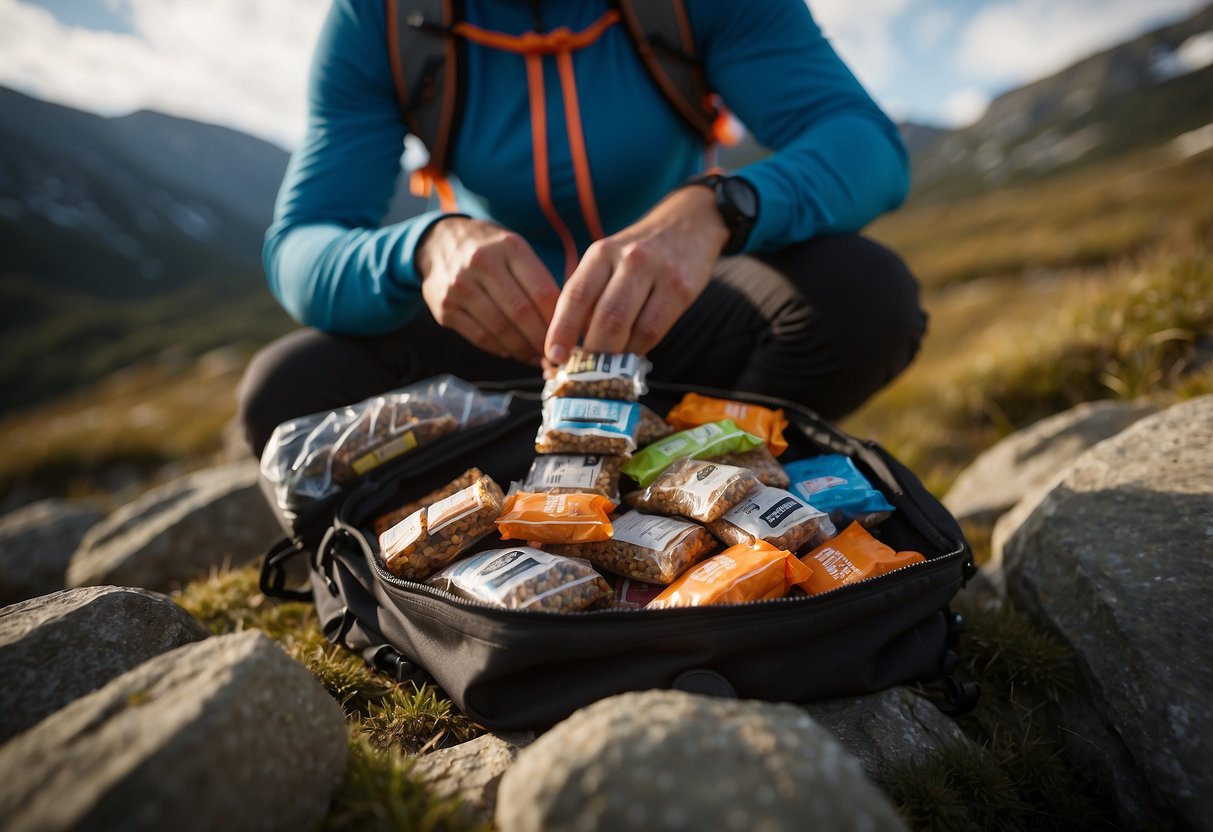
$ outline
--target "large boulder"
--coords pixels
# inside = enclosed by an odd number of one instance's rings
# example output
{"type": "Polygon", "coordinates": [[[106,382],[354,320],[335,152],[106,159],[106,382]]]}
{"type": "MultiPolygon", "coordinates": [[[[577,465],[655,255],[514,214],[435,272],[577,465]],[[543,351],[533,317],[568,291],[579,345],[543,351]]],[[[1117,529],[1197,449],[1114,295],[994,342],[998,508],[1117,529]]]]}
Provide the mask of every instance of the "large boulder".
{"type": "Polygon", "coordinates": [[[468,805],[478,820],[491,821],[496,803],[497,792],[501,777],[514,761],[521,749],[534,742],[534,734],[528,731],[497,734],[486,734],[471,741],[424,755],[416,760],[412,772],[426,782],[434,793],[441,797],[458,797],[468,805]]]}
{"type": "Polygon", "coordinates": [[[809,704],[806,709],[815,721],[838,739],[845,749],[858,758],[868,776],[882,785],[889,785],[898,771],[912,765],[926,763],[932,754],[960,746],[970,746],[976,755],[982,753],[953,721],[928,700],[904,687],[896,687],[876,694],[809,704]]]}
{"type": "Polygon", "coordinates": [[[258,467],[253,460],[248,462],[199,471],[160,486],[115,512],[89,532],[72,558],[67,575],[68,585],[122,584],[167,591],[228,563],[242,563],[258,556],[281,531],[257,485],[258,467]]]}
{"type": "Polygon", "coordinates": [[[1107,438],[1116,435],[1139,419],[1155,411],[1153,404],[1107,400],[1081,404],[1069,410],[1046,418],[1005,438],[982,453],[959,475],[942,501],[961,522],[989,526],[1030,492],[1046,484],[1067,467],[1086,449],[1107,438]]]}
{"type": "Polygon", "coordinates": [[[715,698],[676,691],[651,691],[614,696],[577,712],[524,749],[501,780],[495,821],[502,832],[577,830],[587,832],[626,829],[665,830],[709,829],[722,830],[886,830],[905,829],[898,815],[885,796],[864,777],[859,763],[801,709],[793,706],[715,698]]]}
{"type": "Polygon", "coordinates": [[[0,695],[0,743],[33,725],[50,714],[149,659],[177,647],[207,637],[205,628],[172,600],[147,590],[113,587],[92,587],[62,591],[0,609],[0,695]]]}
{"type": "Polygon", "coordinates": [[[0,748],[0,814],[9,830],[119,829],[124,830],[290,830],[314,828],[327,812],[332,792],[342,778],[348,752],[347,733],[341,709],[309,672],[256,630],[203,640],[157,657],[62,710],[0,748]]]}
{"type": "Polygon", "coordinates": [[[1213,722],[1207,695],[1213,687],[1213,605],[1213,569],[1213,395],[1177,405],[1144,420],[1086,452],[1039,503],[1005,545],[1007,591],[1015,603],[1055,633],[1076,652],[1082,693],[1062,701],[1062,715],[1072,732],[1070,750],[1083,766],[1111,784],[1127,826],[1155,826],[1173,814],[1194,828],[1213,829],[1213,755],[1209,751],[1213,722]]]}
{"type": "Polygon", "coordinates": [[[104,516],[95,508],[61,499],[48,499],[25,506],[0,517],[0,607],[59,590],[65,587],[65,574],[71,557],[87,531],[104,516]]]}

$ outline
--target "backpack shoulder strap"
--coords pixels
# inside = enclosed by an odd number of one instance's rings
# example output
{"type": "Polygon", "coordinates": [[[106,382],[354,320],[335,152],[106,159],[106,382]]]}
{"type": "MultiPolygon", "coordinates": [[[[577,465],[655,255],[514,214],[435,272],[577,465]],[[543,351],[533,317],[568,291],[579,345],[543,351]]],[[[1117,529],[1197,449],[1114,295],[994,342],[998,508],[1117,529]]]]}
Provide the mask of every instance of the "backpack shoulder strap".
{"type": "Polygon", "coordinates": [[[462,0],[386,0],[387,29],[389,53],[394,82],[403,117],[410,132],[424,144],[430,153],[429,168],[439,172],[446,170],[461,114],[463,101],[461,86],[465,65],[461,39],[449,35],[451,28],[463,17],[462,0]]]}
{"type": "Polygon", "coordinates": [[[718,113],[711,96],[697,52],[689,19],[683,0],[612,0],[642,61],[658,88],[687,125],[709,145],[716,141],[715,123],[718,113]]]}

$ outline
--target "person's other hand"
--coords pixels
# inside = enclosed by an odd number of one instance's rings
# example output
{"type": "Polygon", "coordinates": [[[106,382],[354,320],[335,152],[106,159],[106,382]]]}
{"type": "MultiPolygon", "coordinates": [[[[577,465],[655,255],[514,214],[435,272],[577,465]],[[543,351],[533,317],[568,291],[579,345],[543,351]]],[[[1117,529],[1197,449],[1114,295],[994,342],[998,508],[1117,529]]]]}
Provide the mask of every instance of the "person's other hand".
{"type": "Polygon", "coordinates": [[[659,342],[708,285],[714,265],[729,235],[716,207],[712,189],[689,185],[673,192],[634,225],[592,244],[562,289],[547,335],[544,353],[547,360],[560,365],[584,332],[583,346],[587,351],[646,353],[659,342]]]}
{"type": "Polygon", "coordinates": [[[492,354],[538,365],[543,352],[545,334],[554,314],[559,291],[554,279],[530,246],[521,236],[495,224],[464,217],[450,217],[437,222],[429,231],[415,254],[417,268],[422,277],[422,295],[436,322],[456,332],[476,346],[492,354]]]}

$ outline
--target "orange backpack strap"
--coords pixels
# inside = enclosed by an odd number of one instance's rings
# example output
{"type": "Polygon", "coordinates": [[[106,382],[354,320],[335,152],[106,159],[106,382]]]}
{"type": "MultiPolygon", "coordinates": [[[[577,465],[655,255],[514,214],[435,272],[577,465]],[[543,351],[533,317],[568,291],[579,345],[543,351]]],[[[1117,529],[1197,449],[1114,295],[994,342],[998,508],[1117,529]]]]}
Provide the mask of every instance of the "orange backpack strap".
{"type": "Polygon", "coordinates": [[[625,27],[643,63],[658,88],[690,129],[709,145],[718,140],[716,124],[718,114],[698,56],[688,15],[683,0],[610,0],[620,13],[625,27]]]}
{"type": "Polygon", "coordinates": [[[390,59],[397,95],[406,125],[411,133],[425,145],[431,156],[426,169],[440,179],[447,169],[463,106],[462,83],[466,66],[461,40],[451,35],[452,28],[463,18],[462,0],[385,0],[390,59]]]}

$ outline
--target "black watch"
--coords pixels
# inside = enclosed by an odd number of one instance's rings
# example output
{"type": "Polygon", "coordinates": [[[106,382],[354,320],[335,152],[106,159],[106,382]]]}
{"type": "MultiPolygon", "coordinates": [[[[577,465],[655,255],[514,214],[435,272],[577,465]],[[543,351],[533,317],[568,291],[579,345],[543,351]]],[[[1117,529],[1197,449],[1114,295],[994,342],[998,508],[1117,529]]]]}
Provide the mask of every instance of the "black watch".
{"type": "Polygon", "coordinates": [[[688,181],[688,185],[704,185],[713,189],[718,210],[730,235],[721,252],[722,255],[734,255],[742,250],[757,219],[759,204],[758,194],[755,188],[743,178],[714,173],[694,177],[688,181]]]}

